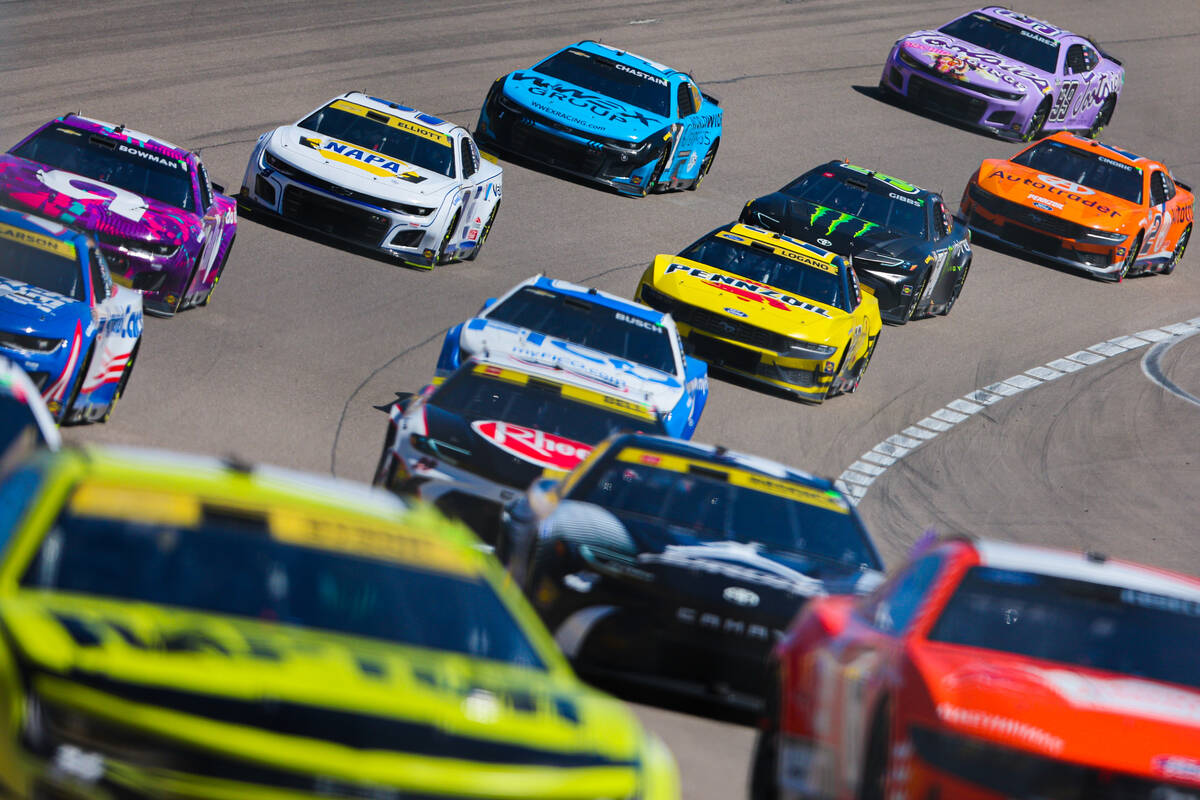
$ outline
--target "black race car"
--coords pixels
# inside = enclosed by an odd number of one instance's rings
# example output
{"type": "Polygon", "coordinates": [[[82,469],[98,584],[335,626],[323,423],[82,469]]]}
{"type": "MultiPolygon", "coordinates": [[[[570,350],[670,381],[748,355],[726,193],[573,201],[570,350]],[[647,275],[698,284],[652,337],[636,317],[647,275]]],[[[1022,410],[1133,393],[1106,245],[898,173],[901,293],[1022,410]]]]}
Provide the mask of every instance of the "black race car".
{"type": "Polygon", "coordinates": [[[830,482],[776,463],[710,446],[642,434],[617,434],[598,446],[591,457],[561,481],[540,479],[504,513],[497,550],[566,653],[585,674],[614,677],[754,708],[762,700],[768,652],[809,596],[866,591],[881,582],[882,561],[854,508],[830,482]]]}
{"type": "Polygon", "coordinates": [[[840,161],[831,161],[805,173],[776,192],[746,203],[740,221],[809,241],[851,257],[860,281],[874,290],[884,322],[901,325],[913,318],[948,314],[963,288],[972,259],[969,231],[964,222],[951,215],[941,196],[890,176],[840,161]]]}

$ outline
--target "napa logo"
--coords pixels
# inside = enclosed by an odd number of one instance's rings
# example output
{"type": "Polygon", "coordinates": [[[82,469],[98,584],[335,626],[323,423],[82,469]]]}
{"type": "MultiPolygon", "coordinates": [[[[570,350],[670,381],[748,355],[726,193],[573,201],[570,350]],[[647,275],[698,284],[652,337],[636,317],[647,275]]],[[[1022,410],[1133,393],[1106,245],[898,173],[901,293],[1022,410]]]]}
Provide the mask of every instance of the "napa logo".
{"type": "MultiPolygon", "coordinates": [[[[365,148],[331,139],[321,143],[319,149],[322,155],[328,159],[349,164],[381,177],[393,177],[413,183],[420,183],[427,179],[406,164],[365,148]]],[[[309,139],[306,143],[312,147],[313,140],[309,139]]]]}

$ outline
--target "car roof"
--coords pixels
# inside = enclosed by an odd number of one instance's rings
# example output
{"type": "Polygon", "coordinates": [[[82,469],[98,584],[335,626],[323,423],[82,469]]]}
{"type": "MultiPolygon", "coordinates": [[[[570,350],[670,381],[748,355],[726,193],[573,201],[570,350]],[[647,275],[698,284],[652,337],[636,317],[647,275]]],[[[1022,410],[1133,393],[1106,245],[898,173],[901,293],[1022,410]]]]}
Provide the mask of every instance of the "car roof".
{"type": "Polygon", "coordinates": [[[1108,558],[1095,554],[1088,554],[1038,546],[992,540],[980,540],[972,543],[982,565],[1008,570],[1028,572],[1186,599],[1191,602],[1200,602],[1200,579],[1156,568],[1108,558]]]}
{"type": "Polygon", "coordinates": [[[711,463],[715,466],[732,466],[758,473],[771,478],[795,482],[817,489],[837,492],[832,481],[763,457],[729,450],[723,447],[649,434],[630,433],[621,435],[613,440],[612,451],[625,447],[634,447],[711,463]]]}
{"type": "Polygon", "coordinates": [[[1140,169],[1155,167],[1166,169],[1160,162],[1145,157],[1139,156],[1129,151],[1110,144],[1082,137],[1070,132],[1060,131],[1046,138],[1059,142],[1077,149],[1089,152],[1095,152],[1117,162],[1140,169]]]}
{"type": "Polygon", "coordinates": [[[361,105],[372,110],[402,119],[440,132],[448,135],[460,127],[456,124],[428,114],[398,102],[388,100],[358,91],[351,91],[329,101],[343,99],[361,105]]]}
{"type": "Polygon", "coordinates": [[[562,49],[575,48],[600,55],[620,63],[635,67],[662,78],[667,79],[675,75],[683,75],[684,73],[639,55],[598,42],[591,40],[583,40],[562,49]]]}
{"type": "Polygon", "coordinates": [[[844,267],[846,263],[844,257],[840,254],[794,237],[738,222],[719,227],[712,232],[725,231],[739,235],[751,240],[797,253],[836,266],[840,263],[844,267]]]}
{"type": "MultiPolygon", "coordinates": [[[[868,182],[868,189],[877,193],[885,194],[889,191],[896,191],[896,186],[883,179],[898,180],[893,176],[888,176],[881,172],[835,159],[810,170],[791,182],[795,182],[806,175],[820,171],[833,173],[836,178],[843,180],[852,178],[862,181],[867,178],[875,178],[873,182],[868,182]]],[[[915,189],[915,196],[925,199],[932,198],[936,193],[906,181],[903,182],[915,189]]]]}
{"type": "Polygon", "coordinates": [[[66,114],[55,121],[79,129],[98,134],[160,154],[174,159],[186,161],[190,154],[188,150],[165,140],[151,136],[145,133],[107,122],[75,114],[66,114]]]}
{"type": "Polygon", "coordinates": [[[531,286],[588,303],[621,311],[646,321],[658,324],[662,324],[668,315],[637,302],[602,290],[539,274],[523,281],[507,293],[511,295],[523,287],[531,286]]]}
{"type": "Polygon", "coordinates": [[[970,13],[982,13],[995,18],[1001,18],[1004,22],[1037,34],[1040,36],[1060,42],[1067,37],[1075,37],[1076,35],[1053,24],[1020,12],[1014,12],[1005,6],[991,5],[970,13]]]}
{"type": "Polygon", "coordinates": [[[57,222],[32,214],[0,206],[0,223],[36,233],[55,240],[69,243],[86,250],[89,244],[87,236],[77,230],[57,222]]]}

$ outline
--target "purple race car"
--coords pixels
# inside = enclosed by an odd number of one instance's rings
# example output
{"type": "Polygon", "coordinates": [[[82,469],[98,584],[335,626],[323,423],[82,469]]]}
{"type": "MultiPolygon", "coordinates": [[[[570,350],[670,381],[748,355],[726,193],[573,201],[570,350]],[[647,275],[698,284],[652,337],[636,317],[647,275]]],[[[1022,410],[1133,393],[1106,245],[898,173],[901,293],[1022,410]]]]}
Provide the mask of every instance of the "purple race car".
{"type": "Polygon", "coordinates": [[[879,88],[882,92],[970,126],[988,130],[1004,138],[1030,142],[1045,131],[1068,130],[1082,132],[1094,138],[1111,119],[1125,78],[1122,64],[1090,40],[1004,7],[988,6],[955,19],[938,29],[917,32],[897,40],[884,66],[879,88]]]}
{"type": "Polygon", "coordinates": [[[236,201],[224,195],[222,186],[211,183],[199,155],[126,128],[70,114],[45,123],[0,158],[0,202],[96,234],[115,282],[143,291],[145,313],[167,317],[186,307],[207,304],[232,248],[237,226],[236,201]]]}

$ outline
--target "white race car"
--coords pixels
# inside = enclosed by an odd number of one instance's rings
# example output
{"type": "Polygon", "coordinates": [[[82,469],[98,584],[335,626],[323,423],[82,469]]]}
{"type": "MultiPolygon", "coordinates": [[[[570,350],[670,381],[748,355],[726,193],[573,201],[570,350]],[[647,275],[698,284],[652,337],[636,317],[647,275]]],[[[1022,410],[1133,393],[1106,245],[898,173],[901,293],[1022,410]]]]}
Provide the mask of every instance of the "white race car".
{"type": "Polygon", "coordinates": [[[244,212],[263,211],[352,244],[385,252],[409,264],[428,269],[450,261],[475,259],[493,224],[501,200],[502,170],[489,156],[482,156],[466,129],[403,105],[351,91],[327,103],[293,125],[278,128],[259,137],[244,176],[239,200],[244,212]]]}

